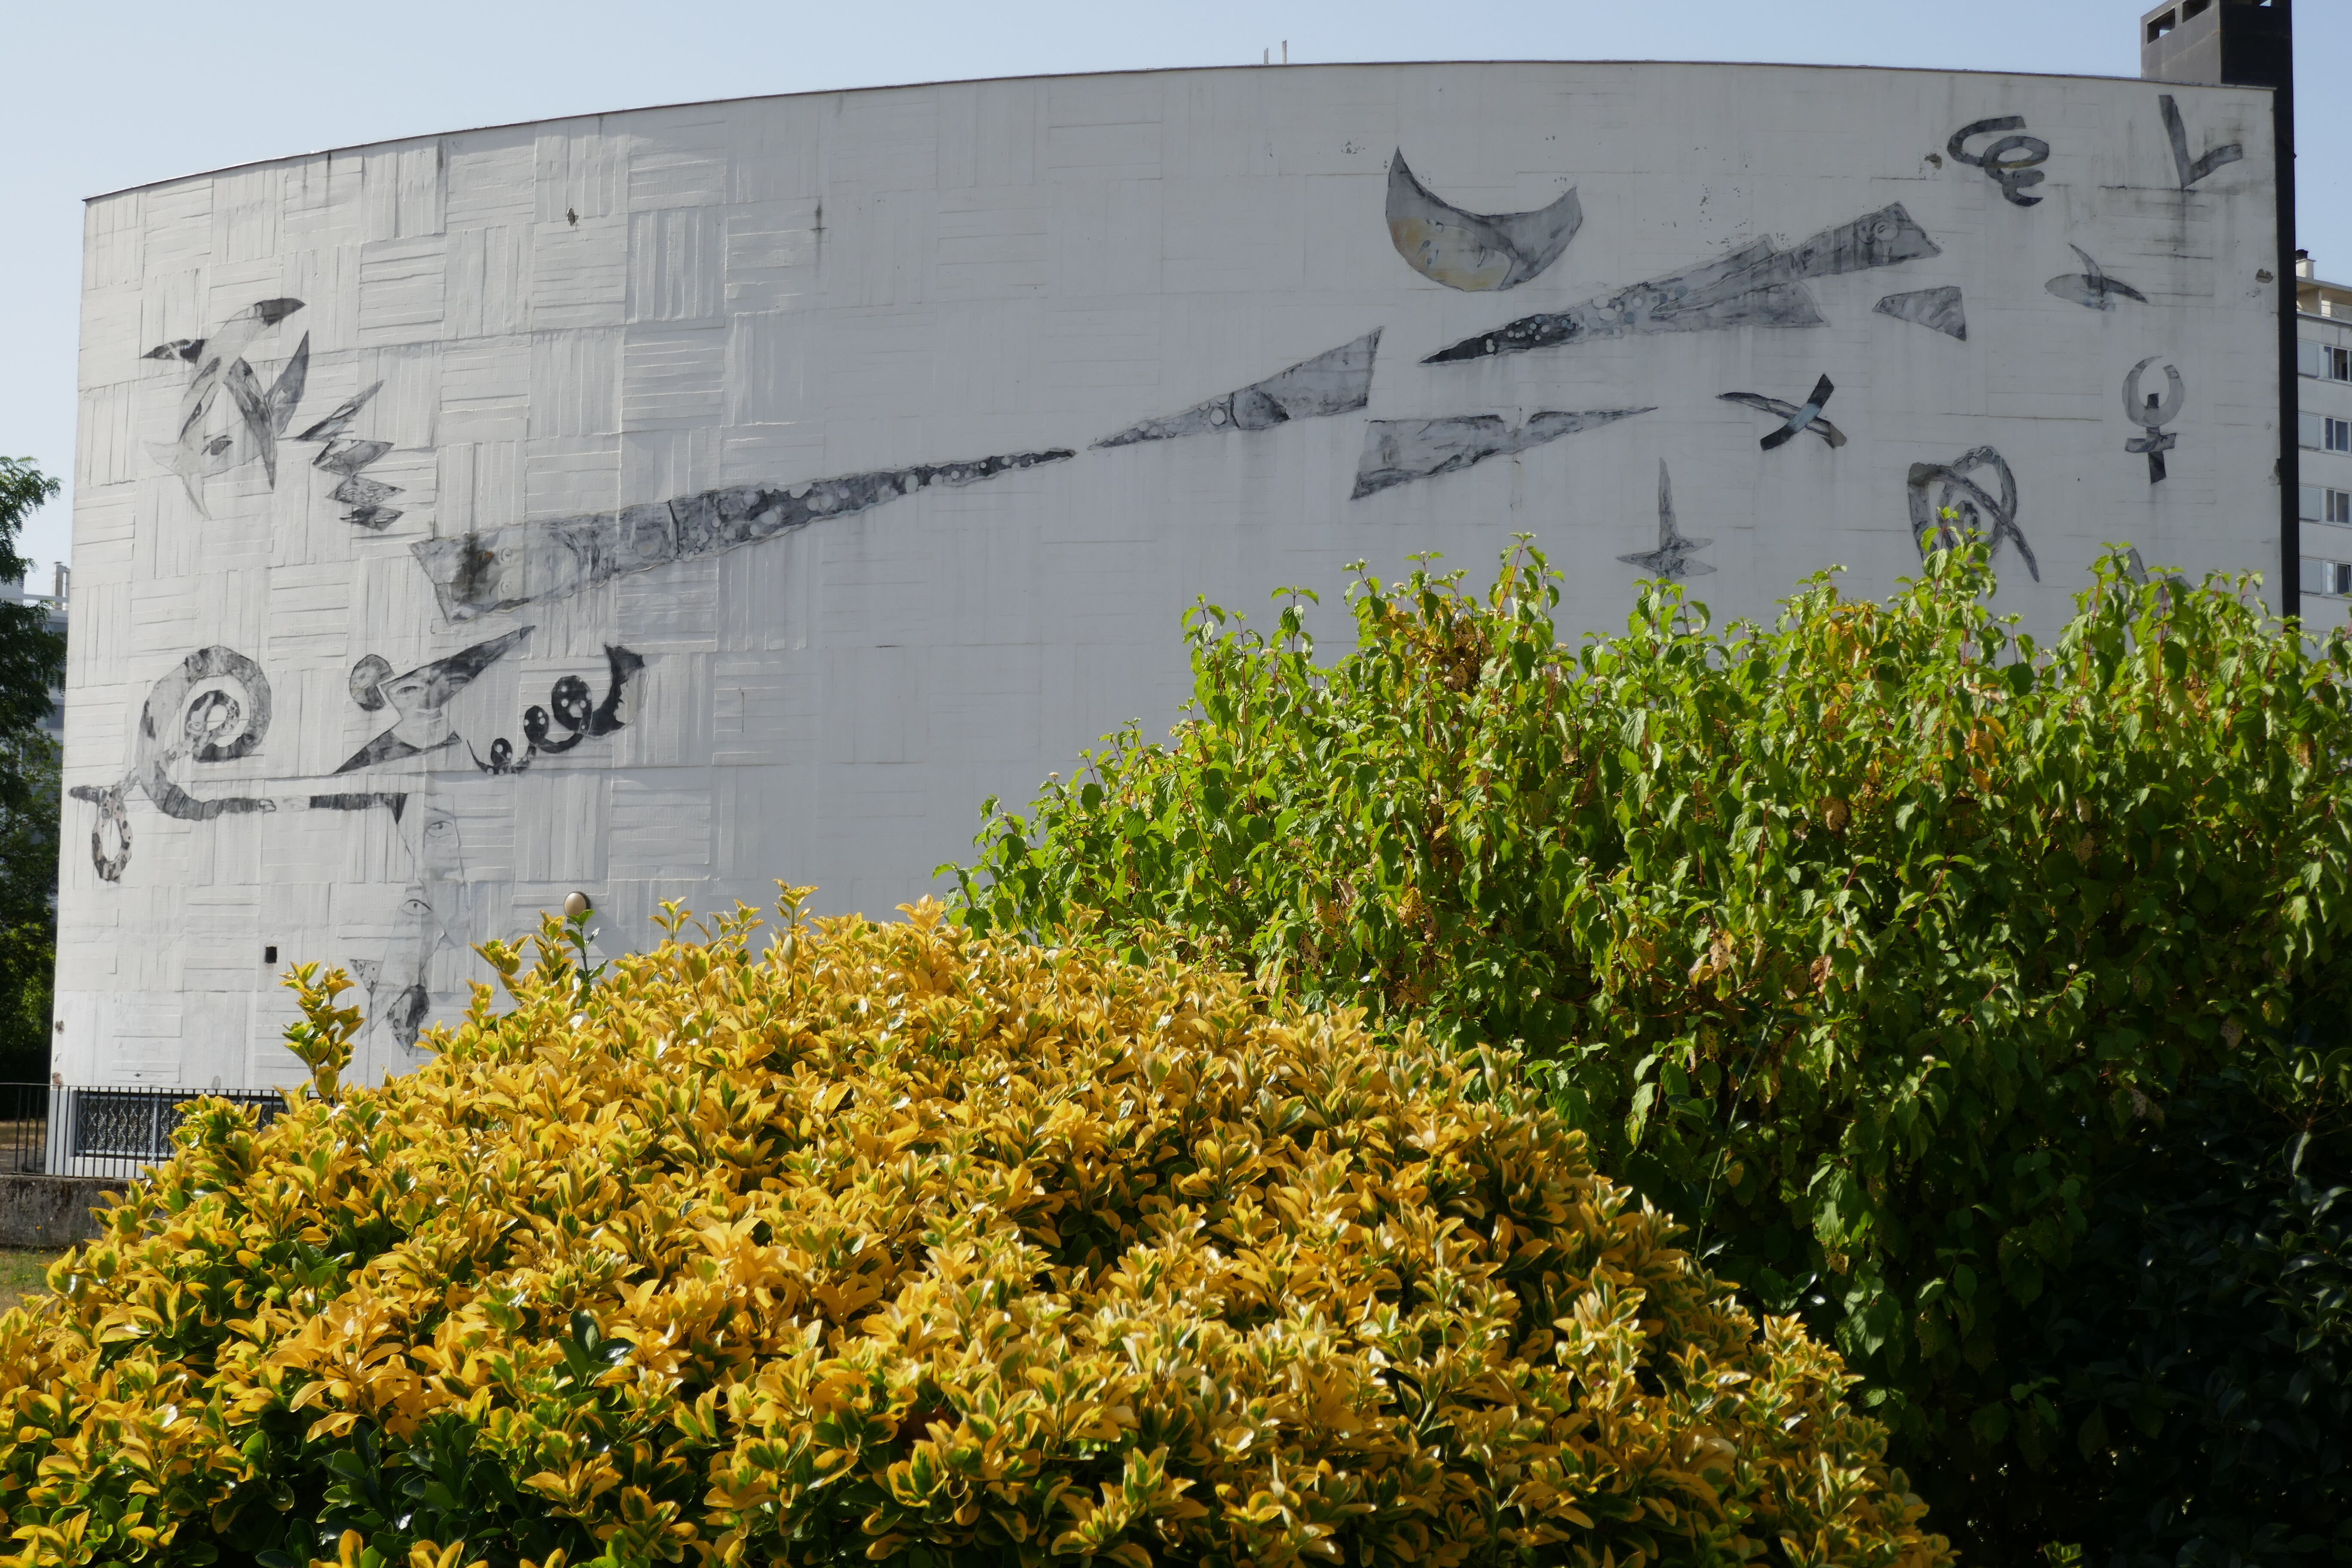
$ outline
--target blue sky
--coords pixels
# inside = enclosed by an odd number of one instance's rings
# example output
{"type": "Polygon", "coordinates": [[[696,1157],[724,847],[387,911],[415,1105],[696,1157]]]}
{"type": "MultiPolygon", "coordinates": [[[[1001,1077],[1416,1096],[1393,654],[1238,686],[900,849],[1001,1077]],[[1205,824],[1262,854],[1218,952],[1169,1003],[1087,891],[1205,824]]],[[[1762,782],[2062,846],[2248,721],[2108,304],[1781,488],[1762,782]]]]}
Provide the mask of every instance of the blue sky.
{"type": "MultiPolygon", "coordinates": [[[[1181,4],[860,4],[724,0],[418,3],[371,5],[130,3],[16,6],[2,30],[11,64],[0,101],[5,244],[0,246],[0,449],[70,480],[82,197],[157,179],[301,152],[509,121],[696,100],[974,77],[1250,63],[1287,39],[1293,62],[1508,58],[1758,60],[2137,76],[2138,0],[1978,0],[1957,5],[1906,0],[1609,0],[1474,5],[1369,0],[1185,0],[1181,4]]],[[[2329,67],[2352,58],[2352,5],[2305,3],[2298,20],[2300,237],[2328,277],[2352,277],[2352,98],[2335,86],[2329,67]]],[[[23,552],[42,563],[68,555],[68,497],[36,517],[23,552]]]]}

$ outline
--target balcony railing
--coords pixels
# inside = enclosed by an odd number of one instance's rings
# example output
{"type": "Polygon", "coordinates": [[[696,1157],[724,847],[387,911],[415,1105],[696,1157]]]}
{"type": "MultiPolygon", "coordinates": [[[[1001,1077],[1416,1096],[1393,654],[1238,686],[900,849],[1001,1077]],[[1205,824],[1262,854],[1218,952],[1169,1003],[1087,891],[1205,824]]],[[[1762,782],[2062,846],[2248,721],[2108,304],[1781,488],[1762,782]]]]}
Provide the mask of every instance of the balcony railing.
{"type": "Polygon", "coordinates": [[[171,1156],[173,1136],[191,1102],[205,1097],[256,1108],[259,1123],[266,1127],[286,1110],[278,1091],[0,1084],[0,1173],[128,1177],[171,1156]]]}

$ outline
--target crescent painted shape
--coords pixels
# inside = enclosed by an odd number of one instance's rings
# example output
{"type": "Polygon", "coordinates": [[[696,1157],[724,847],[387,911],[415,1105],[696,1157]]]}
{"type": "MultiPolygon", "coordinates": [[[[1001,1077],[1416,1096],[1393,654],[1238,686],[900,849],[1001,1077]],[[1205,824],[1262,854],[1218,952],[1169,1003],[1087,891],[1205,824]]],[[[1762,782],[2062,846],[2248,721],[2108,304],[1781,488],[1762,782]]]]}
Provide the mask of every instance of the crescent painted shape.
{"type": "Polygon", "coordinates": [[[1468,291],[1505,290],[1538,275],[1556,260],[1580,226],[1582,216],[1577,192],[1573,188],[1545,208],[1516,214],[1481,215],[1462,210],[1438,198],[1414,177],[1400,150],[1390,166],[1385,216],[1395,249],[1414,270],[1449,288],[1468,291]]]}
{"type": "Polygon", "coordinates": [[[2177,417],[2185,401],[2185,389],[2178,369],[2168,363],[2165,367],[2168,389],[2162,402],[2152,409],[2142,403],[2138,393],[2141,374],[2162,355],[2151,355],[2137,363],[2127,374],[2123,390],[2126,415],[2136,423],[2153,430],[2177,417]]]}

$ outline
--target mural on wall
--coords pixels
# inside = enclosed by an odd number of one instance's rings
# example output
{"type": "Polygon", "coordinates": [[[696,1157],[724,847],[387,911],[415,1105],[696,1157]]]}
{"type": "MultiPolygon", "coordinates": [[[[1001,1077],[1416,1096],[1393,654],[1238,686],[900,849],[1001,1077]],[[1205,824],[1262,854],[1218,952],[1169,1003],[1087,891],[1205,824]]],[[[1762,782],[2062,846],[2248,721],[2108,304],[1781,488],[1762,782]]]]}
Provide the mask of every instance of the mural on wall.
{"type": "Polygon", "coordinates": [[[1929,328],[1964,342],[1968,335],[1961,289],[1955,286],[1944,286],[1893,294],[1881,298],[1873,308],[1874,311],[1929,328]]]}
{"type": "Polygon", "coordinates": [[[2052,150],[2047,142],[2022,132],[2027,125],[2024,118],[2011,115],[1984,119],[1969,123],[1953,133],[1947,144],[1947,153],[1958,163],[1980,169],[1996,183],[2007,201],[2021,207],[2038,205],[2044,198],[2022,193],[2045,180],[2045,175],[2037,166],[2047,161],[2052,150]],[[1964,145],[1975,136],[2009,132],[1971,154],[1964,145]]]}
{"type": "Polygon", "coordinates": [[[385,1029],[401,1047],[413,1053],[432,1002],[425,979],[432,956],[441,946],[462,942],[462,931],[454,939],[427,899],[421,885],[405,889],[392,933],[380,958],[352,958],[350,968],[366,997],[366,1033],[385,1029]]]}
{"type": "Polygon", "coordinates": [[[1990,446],[1979,446],[1948,464],[1912,463],[1906,479],[1907,502],[1912,531],[1922,561],[1934,552],[1984,539],[1990,540],[1990,555],[1997,561],[2002,544],[2013,544],[2035,582],[2040,580],[2038,563],[2032,547],[2017,523],[2018,489],[2010,464],[1990,446]],[[1981,471],[1998,486],[1998,496],[1969,475],[1981,471]]]}
{"type": "Polygon", "coordinates": [[[295,437],[285,436],[308,384],[310,338],[307,332],[267,389],[245,354],[261,336],[306,306],[300,299],[277,298],[261,300],[235,315],[211,338],[172,341],[147,351],[145,359],[184,361],[196,368],[181,401],[179,431],[173,442],[149,442],[150,455],[178,476],[200,516],[210,518],[204,481],[249,460],[260,460],[269,488],[276,489],[280,440],[324,444],[313,465],[339,478],[331,497],[351,508],[343,521],[379,531],[403,514],[383,504],[399,489],[362,478],[360,471],[393,449],[390,441],[345,439],[345,431],[383,383],[373,384],[295,437]],[[213,416],[224,391],[234,416],[226,429],[213,416]]]}
{"type": "Polygon", "coordinates": [[[1560,437],[1654,409],[1647,407],[1571,412],[1540,411],[1515,427],[1498,415],[1462,416],[1427,419],[1370,421],[1350,499],[1360,499],[1391,487],[1467,468],[1490,457],[1519,452],[1560,437]]]}
{"type": "Polygon", "coordinates": [[[1658,546],[1653,551],[1620,555],[1617,559],[1657,577],[1677,580],[1714,573],[1714,565],[1695,559],[1696,552],[1712,545],[1712,539],[1691,539],[1680,534],[1674,511],[1669,474],[1664,459],[1659,459],[1658,506],[1658,546]]]}
{"type": "Polygon", "coordinates": [[[2177,173],[2179,189],[2186,191],[2220,167],[2242,160],[2242,144],[2233,142],[2215,145],[2193,158],[2189,154],[2187,130],[2174,96],[2161,93],[2158,100],[2177,173]]]}
{"type": "Polygon", "coordinates": [[[224,815],[274,811],[271,800],[240,796],[204,798],[191,794],[171,776],[178,763],[230,762],[250,754],[267,735],[273,712],[268,678],[250,658],[225,646],[199,648],[153,685],[141,712],[130,766],[121,781],[108,786],[77,785],[68,793],[98,807],[98,818],[91,836],[92,861],[101,879],[118,881],[130,862],[131,834],[126,805],[130,791],[139,788],[164,815],[184,820],[207,821],[224,815]]]}
{"type": "Polygon", "coordinates": [[[1809,429],[1832,449],[1845,446],[1847,437],[1822,416],[1822,409],[1836,388],[1826,374],[1821,375],[1804,405],[1798,405],[1758,394],[1740,392],[1719,394],[1719,399],[1748,406],[1783,419],[1783,425],[1759,439],[1759,449],[1771,452],[1809,429]]]}
{"type": "Polygon", "coordinates": [[[146,351],[145,359],[183,361],[195,368],[180,401],[178,434],[172,442],[150,442],[147,449],[159,463],[178,476],[199,516],[209,517],[205,480],[257,457],[262,461],[270,488],[276,488],[277,440],[289,425],[307,382],[310,340],[307,333],[266,390],[245,355],[256,342],[305,305],[291,297],[261,300],[232,317],[210,338],[174,340],[146,351]],[[213,416],[225,390],[235,416],[226,429],[213,416]]]}
{"type": "Polygon", "coordinates": [[[2113,312],[2116,297],[2147,304],[2147,297],[2137,289],[2107,274],[2085,250],[2070,243],[2070,247],[2084,264],[2084,273],[2055,276],[2045,283],[2045,290],[2057,298],[2092,309],[2113,312]]]}
{"type": "MultiPolygon", "coordinates": [[[[76,785],[68,794],[98,808],[90,841],[93,865],[102,880],[118,883],[130,864],[132,835],[127,806],[131,791],[142,792],[163,815],[181,820],[206,822],[226,815],[303,809],[351,812],[383,808],[401,818],[410,792],[385,788],[307,793],[296,786],[287,796],[195,795],[173,776],[179,765],[232,762],[255,752],[268,733],[272,715],[271,684],[256,662],[229,647],[214,646],[190,655],[152,688],[139,721],[130,769],[114,785],[76,785]]],[[[406,763],[409,774],[468,743],[446,712],[448,703],[483,672],[529,638],[528,626],[395,676],[381,655],[366,655],[350,671],[351,695],[364,711],[393,710],[395,721],[335,770],[332,777],[406,763]]],[[[628,648],[607,644],[608,687],[601,701],[592,700],[588,683],[576,674],[560,677],[550,692],[554,712],[533,704],[521,716],[530,752],[516,763],[510,741],[491,741],[488,761],[467,750],[466,766],[488,774],[518,772],[537,755],[559,754],[621,729],[628,681],[645,668],[645,658],[628,648]]]]}
{"type": "Polygon", "coordinates": [[[2126,441],[2126,451],[2146,455],[2149,483],[2162,482],[2167,477],[2166,452],[2177,447],[2177,436],[2160,427],[2177,418],[2185,402],[2185,386],[2179,370],[2169,363],[2164,365],[2168,386],[2165,395],[2147,394],[2143,401],[2140,392],[2140,377],[2147,369],[2163,356],[2152,354],[2136,363],[2127,374],[2122,387],[2126,416],[2147,433],[2126,441]]]}
{"type": "Polygon", "coordinates": [[[420,542],[412,552],[435,589],[444,616],[452,623],[573,595],[614,578],[769,539],[822,519],[850,515],[936,485],[961,486],[1075,457],[1064,448],[872,472],[790,485],[750,485],[707,491],[656,503],[420,542]]]}
{"type": "Polygon", "coordinates": [[[373,712],[390,707],[395,721],[335,770],[338,775],[460,744],[460,739],[446,712],[446,704],[488,668],[528,639],[533,627],[524,626],[395,676],[381,655],[369,654],[354,664],[348,678],[352,697],[363,710],[373,712]]]}
{"type": "Polygon", "coordinates": [[[1423,363],[1456,363],[1576,342],[1652,333],[1715,331],[1748,326],[1809,328],[1826,324],[1803,280],[1880,268],[1942,254],[1940,249],[1898,203],[1819,234],[1785,251],[1764,240],[1691,271],[1635,285],[1613,296],[1580,304],[1563,312],[1532,315],[1440,350],[1423,363]]]}
{"type": "Polygon", "coordinates": [[[392,442],[349,438],[346,434],[357,416],[384,384],[378,380],[339,406],[324,419],[304,430],[296,439],[304,443],[324,443],[312,466],[341,477],[330,497],[352,508],[343,514],[343,521],[379,532],[404,513],[382,504],[398,492],[400,488],[361,478],[361,471],[392,450],[392,442]]]}
{"type": "Polygon", "coordinates": [[[584,740],[609,735],[625,725],[619,714],[629,679],[645,668],[645,658],[625,647],[607,644],[604,648],[609,669],[607,690],[601,702],[593,701],[587,681],[571,674],[559,679],[551,688],[549,709],[532,705],[522,716],[527,751],[518,761],[510,741],[501,736],[491,741],[488,761],[475,757],[477,768],[488,773],[520,773],[540,756],[562,754],[574,749],[584,740]],[[551,738],[558,728],[566,732],[562,740],[551,738]]]}
{"type": "MultiPolygon", "coordinates": [[[[2245,254],[2238,183],[2221,180],[2191,198],[2179,194],[2244,154],[2235,142],[2189,157],[2190,135],[2171,96],[2130,83],[2109,122],[2137,139],[2119,186],[2071,176],[2059,188],[2063,227],[2017,247],[2052,150],[2019,114],[1975,120],[1937,143],[1961,115],[2019,107],[2057,125],[2042,89],[1953,78],[1958,108],[1904,109],[1903,140],[1843,136],[1828,89],[1806,101],[1741,106],[1755,148],[1667,145],[1622,96],[1550,93],[1531,115],[1455,121],[1460,98],[1350,96],[1339,107],[1362,117],[1318,127],[1315,156],[1242,166],[1171,162],[1204,185],[1238,174],[1281,221],[1232,237],[1181,232],[1175,208],[1142,226],[1120,218],[1102,236],[1118,267],[1030,268],[1031,229],[1049,237],[1117,210],[1078,167],[953,197],[970,256],[954,288],[929,290],[927,247],[856,235],[860,267],[874,270],[844,292],[841,268],[802,266],[799,196],[737,201],[743,188],[698,166],[693,184],[641,191],[626,144],[560,178],[627,178],[630,201],[693,195],[698,210],[598,230],[594,256],[559,220],[518,251],[513,214],[589,202],[527,153],[469,160],[463,195],[430,147],[400,170],[442,180],[446,234],[366,270],[326,256],[358,209],[272,226],[256,221],[217,256],[306,289],[301,300],[257,300],[208,338],[145,346],[166,332],[212,325],[183,310],[190,278],[221,301],[240,304],[269,287],[190,268],[176,240],[96,268],[90,331],[116,332],[87,357],[104,417],[138,416],[136,441],[102,447],[107,527],[127,527],[132,548],[93,552],[88,580],[144,616],[186,615],[196,627],[148,648],[233,637],[278,675],[278,752],[258,751],[271,722],[270,681],[226,646],[198,648],[149,692],[121,778],[110,757],[69,793],[95,808],[91,858],[114,910],[89,919],[100,893],[70,878],[82,953],[102,942],[168,934],[189,903],[180,883],[223,867],[222,881],[277,878],[332,889],[301,956],[333,954],[360,977],[373,1067],[417,1047],[427,1019],[446,1016],[471,943],[497,932],[562,876],[620,911],[697,881],[733,892],[732,879],[771,868],[737,862],[752,852],[895,879],[931,823],[856,795],[817,771],[863,760],[830,721],[786,784],[725,767],[765,764],[798,733],[809,703],[898,702],[882,742],[913,768],[952,765],[955,729],[982,706],[1016,700],[1037,710],[1034,639],[1070,589],[1073,535],[1091,550],[1097,536],[1062,525],[1092,507],[1129,505],[1116,542],[1152,536],[1219,583],[1263,552],[1306,553],[1328,572],[1346,545],[1328,525],[1343,483],[1353,500],[1593,434],[1528,465],[1359,509],[1365,551],[1454,543],[1542,510],[1539,475],[1647,497],[1622,466],[1663,450],[1685,463],[1685,492],[1757,514],[1724,585],[1727,612],[1746,614],[1794,563],[1818,564],[1828,541],[1865,530],[1880,560],[1895,527],[1893,480],[1905,469],[1907,526],[1923,560],[1932,552],[1980,541],[2022,590],[2009,547],[2040,583],[2037,554],[2021,526],[2018,470],[2043,509],[2034,532],[2053,552],[2053,581],[2079,574],[2084,517],[2132,489],[2137,472],[2083,436],[2076,396],[2098,398],[2119,357],[2086,344],[2106,335],[2073,308],[2111,312],[2150,298],[2071,245],[2080,270],[2048,279],[2042,306],[2032,278],[2070,232],[2150,278],[2169,324],[2151,336],[2204,378],[2206,410],[2236,420],[2247,402],[2241,368],[2218,344],[2244,309],[2221,266],[2245,254]],[[1096,462],[1068,474],[1006,481],[984,499],[1011,500],[1018,537],[989,541],[990,587],[935,605],[950,621],[906,626],[874,591],[875,556],[845,569],[830,548],[794,558],[815,575],[795,584],[793,625],[761,624],[758,598],[723,590],[715,602],[702,573],[637,576],[862,513],[935,487],[960,487],[1062,462],[1096,462]],[[1549,205],[1500,214],[1468,212],[1423,185],[1402,153],[1377,172],[1381,140],[1486,148],[1514,180],[1550,155],[1538,143],[1571,144],[1587,121],[1593,234],[1564,176],[1549,205]],[[367,818],[284,817],[203,848],[206,830],[138,825],[159,836],[131,868],[132,818],[143,795],[163,816],[209,822],[236,814],[334,811],[367,818]],[[1475,387],[1391,384],[1429,379],[1423,366],[1624,341],[1571,360],[1511,362],[1475,387]],[[672,726],[646,721],[647,663],[612,621],[662,628],[662,702],[709,704],[672,726]],[[1014,433],[872,448],[875,428],[970,429],[972,385],[995,395],[977,412],[1024,421],[1014,433]],[[1916,192],[1911,153],[1950,147],[1935,236],[1883,195],[1916,192]],[[830,442],[820,423],[862,421],[847,444],[866,448],[788,468],[768,467],[771,452],[830,442]],[[1150,459],[1096,455],[1143,444],[1273,432],[1297,420],[1347,421],[1269,439],[1161,447],[1150,459]],[[406,492],[375,475],[432,474],[472,503],[463,521],[432,518],[434,485],[406,492]],[[894,650],[962,661],[957,681],[910,687],[894,650]],[[785,481],[774,479],[948,450],[1002,455],[785,481]],[[1683,342],[1662,334],[1831,328],[1812,336],[1683,342]],[[284,458],[289,485],[315,483],[332,508],[301,511],[293,494],[272,500],[284,458]],[[1653,408],[1633,395],[1670,395],[1665,426],[1597,433],[1653,408]],[[1265,321],[1316,323],[1279,347],[1248,349],[1265,321]],[[1381,414],[1462,410],[1430,417],[1371,417],[1378,351],[1390,341],[1381,414]],[[239,521],[188,533],[175,478],[200,513],[239,521]],[[1994,368],[2025,342],[2042,365],[2029,379],[1994,368]],[[180,572],[201,592],[173,597],[148,586],[155,574],[180,572]],[[1266,522],[1263,498],[1299,511],[1301,532],[1266,522]],[[1379,250],[1375,202],[1411,277],[1379,250]],[[855,384],[838,399],[811,390],[845,366],[855,384]],[[159,512],[184,536],[166,551],[148,532],[159,512]],[[730,834],[729,813],[766,815],[758,835],[730,834]],[[579,334],[597,350],[551,355],[537,347],[579,334]],[[1528,291],[1506,308],[1451,293],[1528,291]],[[1808,432],[1824,449],[1769,460],[1808,432]],[[589,592],[628,576],[645,594],[589,592]],[[1907,328],[1925,328],[1961,348],[1930,346],[1907,328]],[[768,480],[693,491],[690,487],[769,475],[768,480]],[[1288,353],[1359,334],[1289,364],[1288,353]],[[1921,454],[1960,452],[1949,462],[1911,462],[1921,454]]],[[[1654,542],[1631,507],[1607,535],[1570,529],[1559,558],[1584,625],[1636,577],[1687,584],[1718,570],[1675,511],[1669,459],[1659,458],[1654,542]]],[[[1086,706],[1143,677],[1140,636],[1125,626],[1076,633],[1087,689],[967,767],[1002,768],[1039,752],[1038,774],[1086,706]]],[[[2162,482],[2183,402],[2182,371],[2168,364],[2168,397],[2147,396],[2153,355],[2124,378],[2128,450],[2147,457],[2149,485],[2162,482]]],[[[960,506],[902,509],[877,531],[889,535],[887,573],[952,571],[960,506]]],[[[180,654],[78,674],[87,702],[112,715],[180,654]]],[[[872,215],[834,198],[872,159],[806,169],[825,188],[813,244],[872,215]]],[[[1102,552],[1089,579],[1125,592],[1137,551],[1102,552]]],[[[123,210],[125,222],[180,223],[183,205],[123,210]]],[[[1022,117],[975,134],[1029,135],[1022,117]]],[[[1223,211],[1226,193],[1205,188],[1199,210],[1223,211]]],[[[1311,122],[1270,125],[1265,147],[1311,122]]],[[[207,905],[204,919],[229,921],[230,900],[207,905]]],[[[331,206],[346,199],[339,184],[314,192],[331,206]]],[[[2221,447],[2191,447],[2200,472],[2221,447]]]]}
{"type": "Polygon", "coordinates": [[[1367,405],[1381,330],[1377,330],[1265,379],[1171,416],[1145,421],[1093,443],[1098,448],[1235,430],[1260,431],[1297,419],[1330,416],[1360,409],[1367,405]]]}
{"type": "Polygon", "coordinates": [[[469,888],[463,879],[462,845],[456,818],[444,798],[404,797],[391,807],[410,860],[413,879],[404,890],[390,934],[376,957],[353,958],[350,965],[366,997],[366,1035],[383,1029],[412,1059],[420,1054],[416,1042],[433,1005],[426,978],[433,956],[443,947],[467,948],[469,888]]]}
{"type": "Polygon", "coordinates": [[[1415,271],[1447,287],[1470,292],[1508,289],[1540,274],[1557,259],[1581,225],[1583,214],[1574,188],[1543,208],[1514,214],[1479,215],[1454,206],[1431,193],[1412,173],[1400,148],[1390,164],[1386,203],[1387,226],[1396,251],[1415,271]]]}

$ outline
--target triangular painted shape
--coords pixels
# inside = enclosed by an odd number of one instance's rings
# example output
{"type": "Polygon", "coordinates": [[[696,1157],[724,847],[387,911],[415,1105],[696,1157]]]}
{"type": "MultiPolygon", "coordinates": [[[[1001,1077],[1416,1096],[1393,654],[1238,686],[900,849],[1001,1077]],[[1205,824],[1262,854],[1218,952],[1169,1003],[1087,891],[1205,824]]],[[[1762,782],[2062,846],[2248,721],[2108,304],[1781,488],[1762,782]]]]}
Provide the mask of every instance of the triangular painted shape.
{"type": "Polygon", "coordinates": [[[1963,342],[1968,338],[1961,290],[1956,286],[1946,286],[1885,296],[1877,302],[1874,310],[1928,327],[1963,342]]]}

